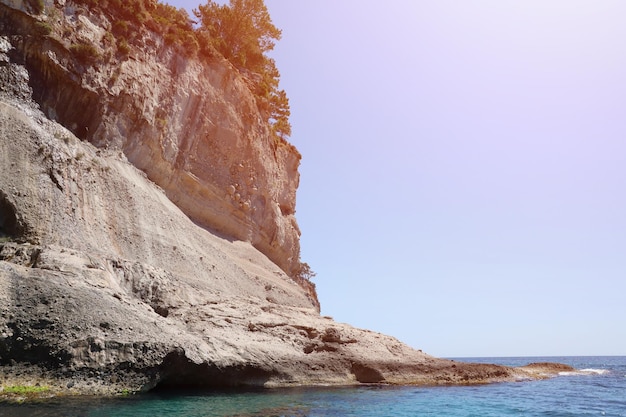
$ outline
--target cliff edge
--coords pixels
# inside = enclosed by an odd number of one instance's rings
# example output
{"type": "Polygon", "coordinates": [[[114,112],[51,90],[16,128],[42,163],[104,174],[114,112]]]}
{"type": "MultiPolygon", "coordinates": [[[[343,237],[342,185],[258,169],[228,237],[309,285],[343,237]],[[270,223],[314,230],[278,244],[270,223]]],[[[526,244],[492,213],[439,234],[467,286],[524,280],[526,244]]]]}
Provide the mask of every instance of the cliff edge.
{"type": "Polygon", "coordinates": [[[177,386],[215,387],[377,383],[428,384],[473,383],[527,378],[541,373],[488,365],[461,364],[431,357],[388,336],[351,327],[320,315],[313,287],[293,278],[299,262],[298,229],[294,218],[299,156],[294,147],[274,139],[259,114],[245,78],[224,59],[189,59],[155,33],[142,28],[136,36],[143,47],[121,54],[107,47],[110,19],[79,2],[0,0],[0,377],[3,385],[36,385],[48,388],[51,393],[111,393],[177,386]]]}
{"type": "Polygon", "coordinates": [[[250,242],[290,276],[296,275],[300,263],[299,242],[300,232],[294,216],[298,183],[300,155],[294,147],[274,137],[260,112],[247,80],[226,60],[216,53],[202,57],[187,57],[183,47],[168,42],[164,36],[134,22],[121,24],[118,15],[105,15],[102,8],[87,7],[84,2],[3,0],[2,15],[3,33],[11,38],[13,55],[27,68],[34,98],[46,116],[68,128],[73,134],[102,148],[121,149],[131,163],[147,174],[185,214],[198,224],[236,239],[250,242]]]}

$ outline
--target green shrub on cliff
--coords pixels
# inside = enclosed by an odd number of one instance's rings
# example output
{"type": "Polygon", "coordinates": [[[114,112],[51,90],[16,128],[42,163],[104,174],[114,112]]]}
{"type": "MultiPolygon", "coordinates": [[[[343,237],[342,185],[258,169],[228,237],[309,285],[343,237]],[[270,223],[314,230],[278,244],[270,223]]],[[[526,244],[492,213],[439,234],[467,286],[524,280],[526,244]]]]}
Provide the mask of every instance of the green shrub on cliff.
{"type": "Polygon", "coordinates": [[[170,5],[162,3],[156,0],[75,0],[76,2],[84,4],[91,8],[102,12],[111,18],[112,24],[112,30],[116,37],[126,39],[131,45],[139,33],[138,27],[145,27],[153,32],[161,34],[168,45],[179,48],[180,52],[188,56],[195,56],[199,50],[192,21],[184,9],[178,9],[170,5]]]}
{"type": "Polygon", "coordinates": [[[36,14],[40,14],[44,11],[45,7],[44,0],[27,0],[26,3],[29,8],[36,14]]]}
{"type": "Polygon", "coordinates": [[[297,271],[293,274],[292,279],[299,285],[303,288],[317,307],[319,312],[320,305],[319,301],[317,297],[316,286],[312,279],[317,275],[310,267],[308,263],[300,261],[298,267],[297,271]]]}
{"type": "Polygon", "coordinates": [[[123,38],[121,38],[117,46],[118,52],[123,56],[128,56],[130,53],[130,47],[127,40],[123,38]]]}
{"type": "MultiPolygon", "coordinates": [[[[139,46],[138,27],[144,27],[153,32],[161,34],[166,44],[177,49],[182,53],[190,57],[199,56],[204,59],[210,59],[217,55],[222,55],[232,63],[251,83],[259,110],[265,121],[269,123],[278,143],[286,143],[286,139],[291,133],[289,100],[284,90],[279,89],[279,81],[280,75],[273,60],[266,55],[281,37],[281,31],[274,26],[263,0],[230,0],[229,4],[222,5],[210,0],[193,12],[200,22],[194,22],[184,9],[179,9],[158,0],[74,0],[102,12],[110,17],[112,22],[112,31],[118,42],[118,51],[123,56],[128,56],[133,43],[139,46]]],[[[72,51],[88,61],[92,54],[84,46],[78,46],[72,51]]]]}
{"type": "Polygon", "coordinates": [[[299,269],[296,275],[298,278],[310,281],[316,276],[316,274],[310,267],[307,262],[300,262],[299,269]]]}
{"type": "Polygon", "coordinates": [[[100,54],[94,45],[89,43],[80,43],[69,46],[70,51],[82,62],[87,64],[92,63],[96,61],[100,58],[100,54]]]}
{"type": "Polygon", "coordinates": [[[229,4],[219,5],[215,1],[209,0],[206,5],[201,5],[193,12],[200,21],[201,25],[198,31],[208,33],[207,38],[211,45],[234,65],[245,73],[250,73],[255,83],[255,94],[259,109],[271,126],[274,133],[277,137],[284,139],[291,135],[291,126],[288,120],[290,115],[289,102],[285,92],[278,88],[280,75],[273,60],[265,54],[274,48],[276,41],[280,40],[282,33],[272,22],[266,6],[262,0],[230,0],[229,4]]]}
{"type": "Polygon", "coordinates": [[[176,8],[170,5],[164,4],[156,2],[150,11],[150,17],[145,23],[148,28],[152,31],[163,34],[166,44],[179,48],[181,52],[188,56],[196,56],[200,49],[193,26],[193,22],[185,10],[176,8]]]}
{"type": "Polygon", "coordinates": [[[52,32],[52,26],[47,22],[39,21],[35,23],[35,33],[40,36],[43,37],[50,35],[52,32]]]}
{"type": "Polygon", "coordinates": [[[220,5],[213,1],[209,0],[206,5],[201,5],[193,13],[200,19],[201,29],[209,33],[212,44],[219,52],[236,66],[253,72],[260,73],[266,71],[267,59],[265,53],[273,49],[275,45],[275,41],[280,39],[282,33],[273,24],[263,0],[231,0],[229,5],[220,5]]]}

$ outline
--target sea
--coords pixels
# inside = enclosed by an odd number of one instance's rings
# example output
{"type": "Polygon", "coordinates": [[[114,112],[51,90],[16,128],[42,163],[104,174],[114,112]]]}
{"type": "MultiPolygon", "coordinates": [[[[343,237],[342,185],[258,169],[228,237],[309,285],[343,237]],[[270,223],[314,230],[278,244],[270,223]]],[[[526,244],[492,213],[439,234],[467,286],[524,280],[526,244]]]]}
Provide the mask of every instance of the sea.
{"type": "Polygon", "coordinates": [[[518,366],[534,362],[556,362],[568,364],[576,368],[577,372],[566,372],[547,380],[490,384],[486,385],[433,387],[395,387],[380,385],[353,387],[331,387],[199,392],[153,393],[112,398],[60,398],[23,404],[0,404],[0,416],[31,417],[57,416],[80,417],[154,417],[161,416],[184,417],[329,417],[366,416],[371,417],[388,416],[392,417],[435,416],[544,416],[549,417],[584,416],[626,416],[626,356],[600,356],[596,357],[528,357],[506,358],[453,358],[458,360],[518,366]]]}

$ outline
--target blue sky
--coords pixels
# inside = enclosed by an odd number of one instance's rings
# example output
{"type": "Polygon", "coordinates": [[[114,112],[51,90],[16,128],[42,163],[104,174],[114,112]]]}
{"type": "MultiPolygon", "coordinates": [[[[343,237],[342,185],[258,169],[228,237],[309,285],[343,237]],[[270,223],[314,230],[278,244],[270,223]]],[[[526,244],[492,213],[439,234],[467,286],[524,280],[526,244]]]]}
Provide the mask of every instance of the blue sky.
{"type": "MultiPolygon", "coordinates": [[[[323,314],[353,325],[394,335],[406,343],[437,356],[626,355],[626,92],[625,1],[529,0],[521,1],[373,0],[311,1],[265,0],[273,20],[284,33],[273,54],[281,74],[281,85],[290,97],[294,143],[303,155],[296,213],[302,232],[302,258],[314,269],[323,314]]],[[[192,9],[199,1],[170,0],[171,4],[192,9]]]]}

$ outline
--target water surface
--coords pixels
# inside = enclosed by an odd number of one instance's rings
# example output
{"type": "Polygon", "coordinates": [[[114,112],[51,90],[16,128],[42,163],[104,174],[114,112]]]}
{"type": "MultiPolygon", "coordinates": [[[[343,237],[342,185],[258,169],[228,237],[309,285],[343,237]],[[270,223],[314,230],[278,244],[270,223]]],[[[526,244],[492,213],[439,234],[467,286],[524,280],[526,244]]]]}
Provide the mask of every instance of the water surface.
{"type": "Polygon", "coordinates": [[[305,388],[241,391],[159,393],[116,398],[55,399],[29,404],[0,404],[0,416],[31,417],[79,416],[90,417],[151,417],[162,416],[185,417],[218,417],[233,416],[244,417],[274,416],[278,417],[383,416],[555,416],[626,416],[626,357],[553,357],[548,358],[475,358],[462,360],[518,366],[533,362],[551,361],[569,364],[582,371],[574,373],[564,373],[558,377],[542,381],[508,383],[474,386],[444,387],[397,387],[375,386],[332,388],[305,388]]]}

